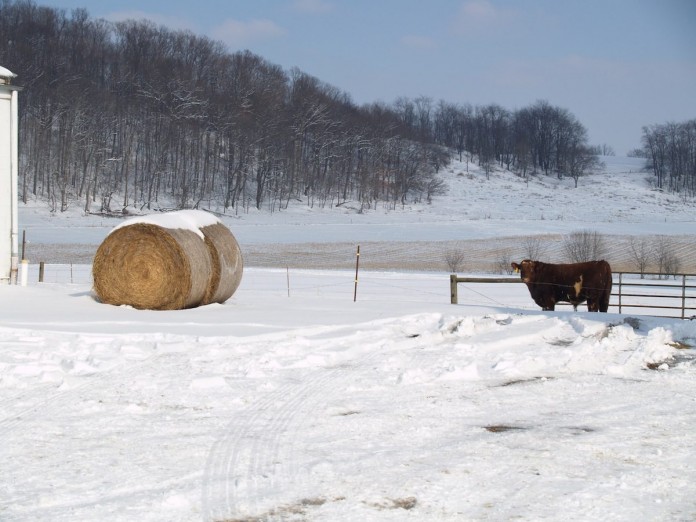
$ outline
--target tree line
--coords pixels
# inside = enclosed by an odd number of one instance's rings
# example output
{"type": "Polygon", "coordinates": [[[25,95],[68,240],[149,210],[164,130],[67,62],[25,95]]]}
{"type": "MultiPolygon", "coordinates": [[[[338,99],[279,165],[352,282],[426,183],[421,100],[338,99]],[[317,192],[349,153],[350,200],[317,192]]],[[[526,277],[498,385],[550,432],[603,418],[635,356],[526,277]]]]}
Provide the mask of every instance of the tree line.
{"type": "Polygon", "coordinates": [[[657,124],[643,127],[643,138],[644,154],[654,174],[656,186],[661,189],[681,193],[690,197],[696,196],[696,119],[680,123],[673,123],[657,124]]]}
{"type": "Polygon", "coordinates": [[[109,22],[91,19],[83,8],[71,12],[39,6],[29,0],[0,0],[0,62],[18,75],[18,83],[24,87],[20,101],[20,197],[25,203],[31,196],[48,200],[52,209],[61,211],[78,204],[87,212],[107,212],[146,207],[207,208],[236,213],[254,207],[280,211],[297,199],[311,206],[337,206],[353,201],[362,209],[429,201],[445,187],[438,173],[455,150],[461,159],[477,161],[489,175],[498,164],[526,176],[533,172],[577,179],[597,165],[596,150],[588,146],[586,128],[569,112],[543,101],[513,112],[496,105],[475,107],[424,98],[399,98],[392,104],[376,103],[356,106],[348,94],[295,68],[287,71],[248,51],[230,53],[221,43],[183,31],[173,31],[146,21],[109,22]]]}
{"type": "Polygon", "coordinates": [[[568,110],[550,105],[547,101],[540,100],[528,107],[511,112],[496,104],[477,107],[461,106],[440,102],[433,119],[434,136],[437,142],[457,150],[461,158],[464,151],[476,156],[478,162],[488,176],[496,163],[525,177],[531,172],[541,172],[561,178],[568,176],[574,180],[576,188],[579,178],[598,167],[597,149],[588,145],[587,130],[568,110]]]}

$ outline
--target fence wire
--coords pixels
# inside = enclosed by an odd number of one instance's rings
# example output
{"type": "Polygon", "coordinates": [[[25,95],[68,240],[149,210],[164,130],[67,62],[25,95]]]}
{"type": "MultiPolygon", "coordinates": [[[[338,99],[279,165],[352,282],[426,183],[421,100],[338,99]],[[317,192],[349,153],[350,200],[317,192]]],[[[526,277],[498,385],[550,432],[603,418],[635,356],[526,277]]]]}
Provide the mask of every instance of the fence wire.
{"type": "MultiPolygon", "coordinates": [[[[685,279],[686,291],[682,290],[681,278],[668,280],[660,279],[658,274],[649,274],[643,279],[637,274],[622,274],[622,298],[618,297],[620,274],[615,273],[609,312],[672,317],[678,317],[683,307],[682,317],[691,318],[696,310],[696,276],[688,275],[685,279]]],[[[244,272],[239,292],[252,291],[263,291],[276,298],[307,295],[331,298],[352,299],[356,290],[355,267],[350,269],[284,268],[247,267],[244,272]]],[[[447,304],[450,300],[450,278],[448,273],[430,271],[420,272],[375,270],[363,267],[363,251],[361,247],[361,262],[357,283],[357,300],[362,302],[391,300],[402,302],[447,304]]],[[[532,310],[539,310],[532,300],[525,285],[521,283],[513,285],[503,285],[492,283],[458,283],[458,305],[469,306],[511,307],[532,310]]],[[[43,265],[43,283],[87,285],[91,286],[93,282],[91,264],[56,263],[43,265]]],[[[28,285],[39,284],[40,266],[36,264],[29,264],[28,285]]],[[[559,310],[567,309],[566,303],[559,303],[559,310]]]]}

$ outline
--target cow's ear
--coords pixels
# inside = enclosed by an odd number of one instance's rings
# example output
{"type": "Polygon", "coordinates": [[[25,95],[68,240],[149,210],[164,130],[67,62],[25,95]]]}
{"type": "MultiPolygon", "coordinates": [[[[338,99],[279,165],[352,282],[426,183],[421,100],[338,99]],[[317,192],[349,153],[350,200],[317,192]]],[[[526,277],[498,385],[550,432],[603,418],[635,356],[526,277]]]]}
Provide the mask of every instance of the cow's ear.
{"type": "Polygon", "coordinates": [[[511,265],[515,273],[519,272],[520,270],[520,265],[514,262],[512,262],[511,265]]]}

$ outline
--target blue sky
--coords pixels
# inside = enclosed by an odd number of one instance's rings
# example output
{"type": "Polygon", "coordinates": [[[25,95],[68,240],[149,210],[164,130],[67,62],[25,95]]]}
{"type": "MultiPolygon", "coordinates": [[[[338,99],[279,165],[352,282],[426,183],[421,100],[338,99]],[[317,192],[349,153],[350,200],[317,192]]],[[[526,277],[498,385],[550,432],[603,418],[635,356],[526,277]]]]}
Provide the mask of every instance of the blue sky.
{"type": "Polygon", "coordinates": [[[423,95],[436,100],[477,105],[496,103],[510,109],[521,108],[542,99],[569,110],[586,126],[592,144],[608,143],[619,155],[639,146],[642,125],[696,119],[696,0],[354,0],[36,0],[38,4],[67,10],[84,6],[92,17],[115,21],[127,18],[146,18],[174,29],[184,29],[224,42],[231,51],[247,49],[288,70],[294,66],[350,94],[357,104],[379,101],[391,103],[401,96],[413,98],[423,95]]]}

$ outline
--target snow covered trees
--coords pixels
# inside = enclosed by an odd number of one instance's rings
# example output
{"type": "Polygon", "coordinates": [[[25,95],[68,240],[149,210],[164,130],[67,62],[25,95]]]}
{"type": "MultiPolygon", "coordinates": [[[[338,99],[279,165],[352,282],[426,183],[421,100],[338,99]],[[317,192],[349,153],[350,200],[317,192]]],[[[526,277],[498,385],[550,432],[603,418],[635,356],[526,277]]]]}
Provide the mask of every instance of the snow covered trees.
{"type": "Polygon", "coordinates": [[[675,192],[679,192],[691,197],[696,196],[696,119],[680,123],[668,123],[643,127],[643,142],[645,154],[654,173],[657,187],[675,192]]]}
{"type": "Polygon", "coordinates": [[[78,205],[86,211],[118,212],[127,207],[211,208],[242,213],[252,206],[282,211],[294,199],[312,206],[339,205],[353,199],[364,209],[382,204],[387,209],[415,201],[428,201],[443,189],[437,175],[452,149],[483,166],[489,174],[497,164],[527,174],[531,168],[553,175],[577,177],[587,170],[586,131],[569,112],[542,102],[513,113],[497,105],[474,107],[432,101],[426,97],[396,99],[395,104],[354,105],[349,95],[298,70],[285,71],[248,51],[230,54],[220,43],[187,32],[171,31],[145,21],[110,22],[90,19],[84,10],[74,10],[69,17],[61,10],[37,6],[30,1],[0,1],[0,62],[10,65],[25,89],[20,111],[21,198],[37,197],[47,200],[56,212],[78,205]]]}

